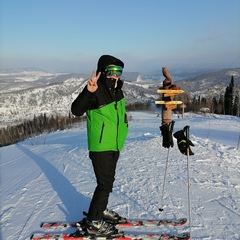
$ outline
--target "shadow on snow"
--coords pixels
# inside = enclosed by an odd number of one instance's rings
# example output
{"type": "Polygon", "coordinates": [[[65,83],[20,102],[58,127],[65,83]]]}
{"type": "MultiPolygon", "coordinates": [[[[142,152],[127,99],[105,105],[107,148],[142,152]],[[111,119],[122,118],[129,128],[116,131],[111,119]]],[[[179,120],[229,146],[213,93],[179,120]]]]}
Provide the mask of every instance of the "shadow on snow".
{"type": "Polygon", "coordinates": [[[86,211],[88,209],[90,198],[85,196],[77,191],[75,187],[71,183],[61,172],[59,172],[57,168],[51,164],[44,158],[34,153],[28,149],[21,145],[16,145],[17,147],[32,159],[34,160],[46,177],[62,202],[65,208],[64,209],[61,205],[57,207],[59,207],[61,211],[63,211],[66,217],[66,221],[72,221],[81,220],[83,216],[82,215],[82,211],[86,211]]]}

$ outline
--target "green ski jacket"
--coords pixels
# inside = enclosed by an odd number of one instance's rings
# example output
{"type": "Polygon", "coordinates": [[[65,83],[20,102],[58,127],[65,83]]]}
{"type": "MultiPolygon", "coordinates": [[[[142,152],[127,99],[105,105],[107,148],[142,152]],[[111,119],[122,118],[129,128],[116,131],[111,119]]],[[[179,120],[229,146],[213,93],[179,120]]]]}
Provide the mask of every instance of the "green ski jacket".
{"type": "Polygon", "coordinates": [[[128,125],[126,112],[125,105],[125,100],[121,88],[123,84],[121,80],[118,80],[117,88],[114,88],[115,81],[107,78],[105,84],[98,82],[98,88],[96,92],[92,93],[88,91],[86,86],[84,89],[75,100],[72,104],[71,110],[74,115],[79,116],[83,115],[86,111],[87,120],[87,124],[88,146],[89,151],[97,152],[106,151],[118,151],[122,150],[125,141],[128,133],[128,125]]]}

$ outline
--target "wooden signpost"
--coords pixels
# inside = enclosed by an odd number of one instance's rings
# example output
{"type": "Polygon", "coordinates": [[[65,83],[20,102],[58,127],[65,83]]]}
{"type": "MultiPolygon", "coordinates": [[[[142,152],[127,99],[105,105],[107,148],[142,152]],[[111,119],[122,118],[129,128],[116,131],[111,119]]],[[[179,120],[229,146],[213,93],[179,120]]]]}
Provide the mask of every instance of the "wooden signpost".
{"type": "Polygon", "coordinates": [[[171,121],[172,113],[172,109],[174,109],[176,108],[178,104],[183,104],[183,102],[181,101],[174,101],[174,96],[184,92],[183,90],[182,90],[173,83],[172,80],[171,76],[166,67],[163,67],[162,70],[163,75],[165,78],[165,80],[163,82],[163,87],[157,90],[158,93],[162,93],[162,100],[158,101],[155,101],[155,104],[159,104],[163,105],[162,108],[162,125],[167,124],[169,124],[171,121]]]}

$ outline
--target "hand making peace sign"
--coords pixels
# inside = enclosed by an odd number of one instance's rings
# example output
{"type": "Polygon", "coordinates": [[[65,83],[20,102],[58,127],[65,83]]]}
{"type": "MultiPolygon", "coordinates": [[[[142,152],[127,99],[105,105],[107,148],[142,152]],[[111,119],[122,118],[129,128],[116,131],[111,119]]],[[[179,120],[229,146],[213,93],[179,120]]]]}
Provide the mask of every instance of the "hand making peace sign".
{"type": "Polygon", "coordinates": [[[98,87],[97,82],[101,74],[101,73],[100,71],[96,77],[94,77],[95,75],[95,71],[93,71],[90,79],[88,82],[87,87],[88,91],[93,93],[94,92],[96,91],[98,87]]]}

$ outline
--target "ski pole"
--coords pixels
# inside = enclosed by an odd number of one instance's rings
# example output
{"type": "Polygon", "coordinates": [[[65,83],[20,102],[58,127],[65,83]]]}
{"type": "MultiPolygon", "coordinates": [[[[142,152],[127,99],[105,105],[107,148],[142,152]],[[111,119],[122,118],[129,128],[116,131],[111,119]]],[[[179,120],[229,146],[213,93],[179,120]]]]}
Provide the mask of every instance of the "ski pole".
{"type": "Polygon", "coordinates": [[[161,205],[159,209],[159,211],[163,211],[163,201],[165,186],[166,175],[168,167],[168,162],[169,156],[170,146],[173,147],[173,143],[172,136],[173,129],[175,122],[176,121],[171,121],[168,126],[167,133],[167,142],[168,144],[164,146],[168,148],[166,163],[164,178],[162,193],[161,205]]]}
{"type": "Polygon", "coordinates": [[[187,167],[188,183],[188,204],[189,218],[189,222],[190,234],[190,238],[191,236],[191,204],[190,187],[191,187],[190,180],[190,170],[189,153],[190,149],[189,144],[189,128],[190,128],[189,126],[185,126],[184,128],[186,135],[186,139],[187,155],[187,167]]]}
{"type": "Polygon", "coordinates": [[[164,193],[165,185],[166,175],[168,167],[168,163],[169,155],[170,148],[168,148],[167,156],[165,170],[164,179],[162,192],[161,205],[159,209],[159,211],[163,211],[163,201],[164,193]]]}

